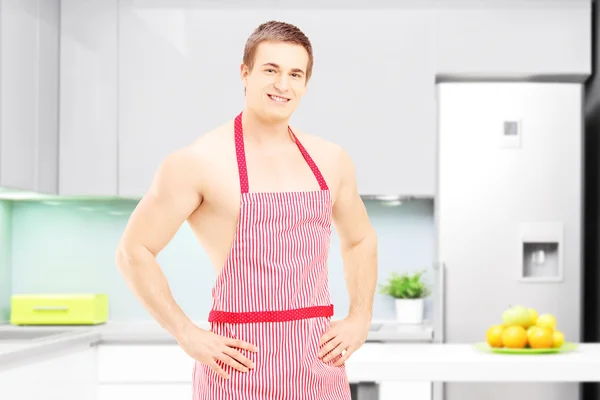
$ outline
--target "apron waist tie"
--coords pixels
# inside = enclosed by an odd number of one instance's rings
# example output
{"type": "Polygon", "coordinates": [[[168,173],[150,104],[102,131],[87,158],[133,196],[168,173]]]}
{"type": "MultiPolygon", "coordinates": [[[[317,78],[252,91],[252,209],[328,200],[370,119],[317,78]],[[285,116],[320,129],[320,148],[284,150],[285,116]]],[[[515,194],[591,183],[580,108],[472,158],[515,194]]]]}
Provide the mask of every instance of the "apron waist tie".
{"type": "Polygon", "coordinates": [[[304,319],[318,317],[331,317],[333,314],[333,304],[325,306],[315,306],[295,309],[275,311],[241,312],[231,312],[211,310],[209,314],[209,322],[234,323],[248,323],[271,322],[280,322],[304,319]]]}

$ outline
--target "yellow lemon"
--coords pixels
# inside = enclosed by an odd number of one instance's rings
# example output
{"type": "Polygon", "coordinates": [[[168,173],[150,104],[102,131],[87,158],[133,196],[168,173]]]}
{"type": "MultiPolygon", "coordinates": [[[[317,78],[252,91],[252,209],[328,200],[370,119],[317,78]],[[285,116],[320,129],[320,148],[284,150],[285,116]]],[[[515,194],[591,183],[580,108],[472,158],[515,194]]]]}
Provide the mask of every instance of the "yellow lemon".
{"type": "Polygon", "coordinates": [[[554,331],[553,334],[553,347],[555,348],[559,348],[564,344],[565,338],[563,333],[559,331],[554,331]]]}
{"type": "Polygon", "coordinates": [[[557,323],[556,318],[551,314],[541,314],[537,319],[536,326],[544,328],[548,328],[552,330],[555,330],[557,323]]]}
{"type": "Polygon", "coordinates": [[[504,329],[504,325],[496,325],[489,328],[486,333],[486,341],[490,346],[495,348],[499,348],[503,347],[502,334],[504,329]]]}
{"type": "Polygon", "coordinates": [[[528,311],[530,315],[531,319],[531,325],[535,325],[537,323],[538,315],[537,311],[535,309],[531,308],[529,308],[528,311]]]}
{"type": "Polygon", "coordinates": [[[554,343],[553,342],[553,333],[552,329],[539,327],[533,331],[529,338],[529,346],[532,348],[537,349],[552,348],[554,343]]]}
{"type": "Polygon", "coordinates": [[[502,333],[502,342],[506,348],[525,348],[527,344],[527,334],[525,328],[519,325],[515,325],[504,329],[502,333]]]}
{"type": "Polygon", "coordinates": [[[531,335],[533,334],[535,330],[539,328],[538,326],[533,325],[528,328],[527,331],[526,330],[528,340],[530,340],[531,335]]]}

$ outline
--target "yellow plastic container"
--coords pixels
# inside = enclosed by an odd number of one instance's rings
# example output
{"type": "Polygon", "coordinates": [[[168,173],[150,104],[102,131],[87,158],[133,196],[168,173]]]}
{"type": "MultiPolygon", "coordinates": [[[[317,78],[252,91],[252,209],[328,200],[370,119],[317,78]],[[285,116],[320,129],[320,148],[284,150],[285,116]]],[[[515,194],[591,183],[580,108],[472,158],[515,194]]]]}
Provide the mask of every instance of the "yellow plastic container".
{"type": "Polygon", "coordinates": [[[105,323],[108,319],[108,296],[104,294],[18,294],[11,297],[11,315],[10,322],[14,325],[93,325],[105,323]]]}

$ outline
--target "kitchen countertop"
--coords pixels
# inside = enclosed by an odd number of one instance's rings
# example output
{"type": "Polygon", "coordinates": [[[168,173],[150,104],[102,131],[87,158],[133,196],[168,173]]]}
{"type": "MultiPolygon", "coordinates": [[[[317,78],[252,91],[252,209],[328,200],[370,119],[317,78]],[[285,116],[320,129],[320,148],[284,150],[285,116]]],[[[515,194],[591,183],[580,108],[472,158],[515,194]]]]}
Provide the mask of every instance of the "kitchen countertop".
{"type": "MultiPolygon", "coordinates": [[[[91,346],[99,344],[176,344],[175,339],[154,320],[133,322],[114,322],[93,326],[14,326],[7,323],[0,325],[0,370],[22,364],[63,351],[81,346],[91,346]],[[37,335],[45,332],[50,333],[58,333],[45,336],[37,335]]],[[[398,325],[390,321],[373,321],[373,329],[367,339],[367,343],[380,342],[406,342],[429,343],[433,341],[433,328],[427,322],[422,325],[398,325]]],[[[195,322],[199,327],[206,329],[210,326],[206,321],[195,322]]]]}
{"type": "MultiPolygon", "coordinates": [[[[346,365],[349,376],[353,382],[386,381],[431,382],[600,382],[600,343],[581,343],[575,351],[559,354],[535,355],[512,355],[483,353],[474,349],[471,343],[433,343],[415,339],[419,330],[426,331],[426,327],[414,327],[407,332],[408,341],[385,342],[369,341],[353,354],[346,365]]],[[[0,336],[21,332],[25,336],[35,332],[65,330],[64,334],[39,339],[15,340],[0,340],[0,368],[10,368],[22,363],[28,363],[36,357],[47,357],[52,353],[61,353],[68,349],[74,349],[99,344],[175,344],[174,340],[158,325],[150,322],[130,323],[113,323],[93,327],[16,327],[8,325],[0,326],[0,336]]]]}
{"type": "Polygon", "coordinates": [[[355,381],[451,382],[589,382],[600,382],[600,343],[581,343],[574,351],[555,354],[525,355],[488,353],[475,350],[472,343],[433,343],[429,344],[417,343],[366,343],[354,353],[347,363],[348,374],[355,381]]]}

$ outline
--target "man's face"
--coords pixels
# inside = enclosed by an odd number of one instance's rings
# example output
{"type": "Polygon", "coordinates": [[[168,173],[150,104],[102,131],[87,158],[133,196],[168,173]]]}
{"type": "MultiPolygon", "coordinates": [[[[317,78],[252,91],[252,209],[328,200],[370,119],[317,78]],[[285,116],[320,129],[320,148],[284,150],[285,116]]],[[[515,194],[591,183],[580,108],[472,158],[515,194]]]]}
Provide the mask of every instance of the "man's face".
{"type": "Polygon", "coordinates": [[[297,107],[306,89],[306,71],[309,59],[307,51],[300,45],[278,42],[262,42],[256,50],[253,70],[249,71],[246,66],[241,65],[242,79],[246,85],[246,102],[249,107],[264,118],[275,122],[288,119],[297,107]]]}

